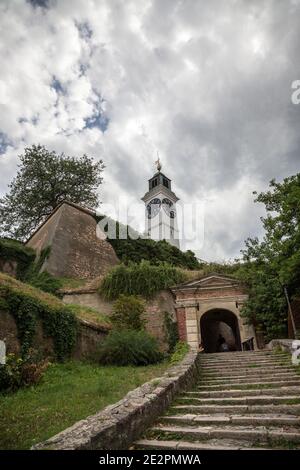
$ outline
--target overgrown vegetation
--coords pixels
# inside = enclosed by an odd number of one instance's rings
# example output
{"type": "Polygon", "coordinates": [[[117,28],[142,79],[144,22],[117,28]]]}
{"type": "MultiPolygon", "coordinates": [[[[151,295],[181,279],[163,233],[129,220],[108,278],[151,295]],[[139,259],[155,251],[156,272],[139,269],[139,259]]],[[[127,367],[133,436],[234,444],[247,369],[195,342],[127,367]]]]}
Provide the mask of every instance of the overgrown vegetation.
{"type": "Polygon", "coordinates": [[[173,353],[176,347],[177,343],[179,339],[177,322],[173,321],[173,320],[169,312],[164,312],[164,324],[166,335],[166,339],[168,346],[168,354],[173,353]]]}
{"type": "Polygon", "coordinates": [[[106,299],[117,299],[121,294],[130,295],[140,295],[146,298],[149,298],[159,291],[167,288],[173,285],[178,284],[186,280],[184,273],[178,269],[165,263],[160,264],[156,266],[147,261],[144,261],[138,264],[120,265],[114,268],[103,280],[100,287],[100,292],[106,299]]]}
{"type": "Polygon", "coordinates": [[[23,279],[30,265],[34,262],[35,258],[35,254],[34,250],[30,248],[25,246],[20,242],[16,240],[6,238],[2,238],[0,241],[0,259],[4,261],[15,261],[17,264],[17,276],[19,279],[23,279]]]}
{"type": "Polygon", "coordinates": [[[101,364],[106,365],[113,365],[111,364],[122,366],[131,365],[138,366],[158,363],[163,359],[163,355],[159,350],[156,339],[150,335],[146,331],[126,330],[115,330],[110,333],[100,345],[99,350],[99,359],[101,364]]]}
{"type": "Polygon", "coordinates": [[[285,179],[280,184],[273,179],[270,183],[270,190],[257,195],[256,202],[264,203],[267,215],[262,220],[265,233],[262,242],[255,238],[249,238],[246,242],[246,248],[242,251],[243,261],[236,275],[249,286],[249,298],[241,313],[258,327],[263,333],[267,340],[286,336],[287,326],[287,305],[284,292],[286,286],[290,297],[299,293],[300,279],[300,172],[294,176],[285,179]]]}
{"type": "Polygon", "coordinates": [[[111,317],[105,314],[101,313],[97,310],[93,308],[84,306],[77,304],[64,304],[65,308],[71,312],[79,319],[93,323],[106,329],[110,329],[112,325],[111,322],[111,317]]]}
{"type": "Polygon", "coordinates": [[[123,398],[125,394],[151,379],[162,375],[169,365],[169,361],[156,365],[133,367],[98,366],[93,364],[72,361],[61,364],[52,364],[45,372],[40,383],[32,387],[23,388],[12,394],[0,396],[0,449],[28,449],[33,445],[54,435],[72,425],[79,420],[97,412],[110,404],[114,403],[123,398]]]}
{"type": "Polygon", "coordinates": [[[8,354],[6,358],[6,364],[0,364],[0,392],[13,392],[22,387],[31,386],[37,384],[41,379],[49,364],[48,360],[41,358],[34,350],[29,350],[24,358],[17,357],[15,354],[8,354]]]}
{"type": "Polygon", "coordinates": [[[174,266],[192,270],[201,268],[202,264],[197,259],[194,253],[190,250],[184,252],[164,240],[156,241],[143,237],[131,227],[125,225],[104,216],[97,216],[96,220],[101,222],[105,218],[106,224],[103,223],[103,229],[107,235],[107,239],[111,244],[122,263],[126,265],[132,263],[137,264],[144,260],[156,265],[163,263],[167,263],[174,266]]]}
{"type": "Polygon", "coordinates": [[[144,328],[145,322],[142,316],[145,310],[145,302],[141,298],[131,295],[122,295],[114,302],[113,312],[110,318],[113,325],[116,329],[120,330],[125,329],[140,330],[144,328]]]}
{"type": "Polygon", "coordinates": [[[16,278],[20,280],[47,292],[57,295],[59,290],[63,284],[61,280],[53,276],[45,271],[40,273],[41,267],[50,254],[51,248],[50,246],[41,251],[40,255],[36,260],[36,252],[31,248],[26,246],[21,242],[11,239],[4,238],[0,240],[0,259],[6,261],[15,261],[17,264],[16,278]]]}
{"type": "Polygon", "coordinates": [[[70,354],[75,344],[77,331],[77,322],[74,313],[65,305],[57,299],[49,294],[44,293],[32,287],[3,274],[0,274],[1,285],[0,286],[0,294],[1,310],[7,310],[15,319],[18,330],[18,335],[21,345],[21,351],[22,357],[25,357],[32,345],[39,319],[42,323],[44,333],[53,339],[55,356],[59,360],[63,360],[70,354]]]}
{"type": "Polygon", "coordinates": [[[174,350],[170,358],[170,363],[173,364],[174,364],[182,360],[188,352],[189,350],[189,346],[186,342],[180,341],[176,343],[174,350]]]}

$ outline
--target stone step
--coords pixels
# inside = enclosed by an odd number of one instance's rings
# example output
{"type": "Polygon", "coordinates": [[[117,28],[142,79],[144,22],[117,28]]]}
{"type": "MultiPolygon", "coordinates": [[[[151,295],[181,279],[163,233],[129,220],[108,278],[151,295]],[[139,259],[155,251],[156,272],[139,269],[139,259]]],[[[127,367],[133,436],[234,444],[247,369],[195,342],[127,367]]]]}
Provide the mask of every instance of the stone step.
{"type": "Polygon", "coordinates": [[[230,397],[239,397],[250,396],[269,395],[277,396],[286,395],[291,395],[291,394],[300,396],[300,387],[289,387],[284,386],[280,387],[277,387],[265,389],[266,388],[248,390],[250,389],[240,390],[235,390],[231,389],[227,390],[207,391],[189,391],[185,392],[185,395],[188,396],[200,398],[207,398],[230,397]]]}
{"type": "Polygon", "coordinates": [[[284,363],[280,362],[282,363],[275,362],[271,363],[255,363],[251,362],[247,363],[244,362],[239,364],[216,364],[212,366],[204,364],[200,364],[201,370],[235,370],[240,368],[253,369],[259,369],[264,368],[266,369],[271,367],[274,368],[289,367],[293,368],[292,364],[289,360],[284,363]]]}
{"type": "Polygon", "coordinates": [[[212,359],[208,360],[203,358],[200,358],[201,365],[202,364],[212,365],[217,364],[227,364],[242,363],[246,362],[249,363],[253,362],[262,363],[269,363],[285,361],[290,360],[291,358],[290,354],[286,354],[288,355],[277,356],[261,357],[254,356],[248,357],[243,356],[242,358],[238,358],[220,359],[212,359]]]}
{"type": "Polygon", "coordinates": [[[253,381],[255,382],[260,381],[264,377],[269,381],[284,380],[290,380],[299,379],[300,375],[289,373],[278,373],[274,372],[273,376],[265,376],[262,377],[254,375],[252,376],[248,375],[232,376],[206,377],[202,377],[202,382],[206,384],[216,384],[220,383],[241,382],[241,384],[244,380],[246,383],[248,379],[249,382],[253,381]]]}
{"type": "Polygon", "coordinates": [[[278,357],[282,356],[286,356],[286,353],[282,353],[276,354],[270,351],[263,351],[265,352],[257,351],[245,351],[241,352],[231,351],[232,352],[206,353],[201,354],[201,360],[224,360],[239,359],[255,357],[260,358],[278,357]]]}
{"type": "Polygon", "coordinates": [[[186,403],[188,404],[173,405],[171,409],[171,413],[180,413],[184,412],[186,413],[209,414],[245,414],[243,413],[252,414],[285,414],[300,415],[300,404],[276,404],[278,405],[271,404],[249,405],[237,405],[239,404],[231,405],[206,405],[190,404],[186,403]]]}
{"type": "Polygon", "coordinates": [[[189,414],[166,415],[159,420],[164,423],[195,425],[214,425],[219,424],[230,425],[228,424],[235,425],[254,426],[258,425],[263,426],[293,426],[295,427],[300,425],[300,416],[294,415],[282,415],[278,414],[258,415],[236,415],[232,414],[214,415],[200,415],[191,413],[189,414]]]}
{"type": "Polygon", "coordinates": [[[290,356],[279,359],[265,359],[262,361],[261,359],[257,359],[253,358],[242,361],[233,360],[225,361],[200,361],[200,365],[203,366],[207,367],[224,366],[228,366],[228,367],[241,365],[246,364],[246,365],[253,364],[260,364],[258,365],[264,364],[268,365],[269,364],[291,364],[291,356],[290,356]]]}
{"type": "Polygon", "coordinates": [[[271,395],[249,396],[237,397],[205,398],[199,398],[192,396],[188,396],[186,395],[178,398],[182,402],[188,401],[192,403],[199,404],[239,404],[243,405],[262,404],[278,404],[282,403],[289,404],[297,404],[298,400],[300,405],[300,395],[291,395],[277,396],[271,395]]]}
{"type": "Polygon", "coordinates": [[[241,442],[237,441],[222,440],[218,440],[214,439],[203,442],[191,442],[179,440],[169,440],[147,439],[139,439],[135,444],[135,448],[147,450],[147,449],[164,450],[203,450],[216,451],[229,450],[233,451],[238,450],[267,450],[267,447],[260,447],[258,448],[252,447],[252,444],[245,441],[241,442]]]}
{"type": "Polygon", "coordinates": [[[215,426],[200,427],[194,426],[182,426],[160,425],[151,427],[151,432],[152,434],[157,432],[160,437],[163,437],[162,433],[166,434],[171,438],[174,433],[176,437],[179,435],[186,439],[234,439],[245,440],[253,442],[275,443],[277,442],[300,443],[300,430],[291,426],[287,432],[283,427],[282,429],[270,428],[266,429],[265,427],[259,426],[254,427],[236,426],[234,427],[225,425],[221,427],[215,426]]]}
{"type": "Polygon", "coordinates": [[[204,372],[203,373],[203,369],[201,374],[203,379],[217,376],[220,377],[236,377],[247,374],[253,376],[262,376],[270,375],[272,376],[276,374],[295,374],[295,369],[284,367],[286,368],[281,367],[276,369],[272,368],[265,369],[253,368],[246,369],[242,368],[235,370],[229,371],[231,370],[227,370],[211,371],[210,369],[204,372]]]}
{"type": "Polygon", "coordinates": [[[300,377],[299,379],[278,381],[274,380],[268,379],[268,381],[257,381],[241,383],[237,382],[222,383],[218,384],[206,385],[197,385],[197,389],[205,391],[214,391],[230,389],[239,390],[244,390],[249,389],[249,390],[257,388],[260,389],[259,387],[267,389],[267,387],[273,387],[296,386],[300,386],[300,377]]]}

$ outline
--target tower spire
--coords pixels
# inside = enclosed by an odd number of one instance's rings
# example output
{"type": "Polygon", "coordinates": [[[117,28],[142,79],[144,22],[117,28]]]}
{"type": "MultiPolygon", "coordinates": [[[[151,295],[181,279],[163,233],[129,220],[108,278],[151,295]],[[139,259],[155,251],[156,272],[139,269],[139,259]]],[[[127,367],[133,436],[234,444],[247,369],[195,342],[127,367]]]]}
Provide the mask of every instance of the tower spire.
{"type": "Polygon", "coordinates": [[[157,170],[160,172],[162,168],[162,164],[161,164],[159,156],[159,152],[157,150],[157,161],[156,159],[155,163],[157,167],[157,170]]]}

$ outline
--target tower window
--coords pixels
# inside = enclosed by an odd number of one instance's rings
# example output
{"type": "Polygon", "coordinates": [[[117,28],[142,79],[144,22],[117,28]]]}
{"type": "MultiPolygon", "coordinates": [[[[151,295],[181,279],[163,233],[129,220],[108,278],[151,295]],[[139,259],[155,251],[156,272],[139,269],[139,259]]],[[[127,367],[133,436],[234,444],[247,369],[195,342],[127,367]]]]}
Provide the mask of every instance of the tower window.
{"type": "Polygon", "coordinates": [[[157,186],[158,182],[157,178],[153,179],[155,180],[152,180],[151,184],[151,188],[153,188],[157,186]]]}
{"type": "Polygon", "coordinates": [[[169,181],[165,178],[163,178],[163,185],[167,188],[169,188],[169,181]]]}

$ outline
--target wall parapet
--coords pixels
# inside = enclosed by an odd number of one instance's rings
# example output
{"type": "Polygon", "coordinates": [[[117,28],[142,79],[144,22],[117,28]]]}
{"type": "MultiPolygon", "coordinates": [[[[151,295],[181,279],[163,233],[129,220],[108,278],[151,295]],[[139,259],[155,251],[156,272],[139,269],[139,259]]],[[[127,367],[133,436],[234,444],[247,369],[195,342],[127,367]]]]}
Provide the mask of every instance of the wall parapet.
{"type": "Polygon", "coordinates": [[[126,449],[135,440],[165,411],[176,394],[195,382],[199,373],[199,359],[200,355],[195,352],[189,352],[181,362],[167,370],[161,377],[153,379],[130,392],[120,401],[107,407],[103,410],[82,420],[51,438],[32,447],[32,450],[48,449],[53,450],[90,450],[94,449],[103,450],[126,449]]]}

